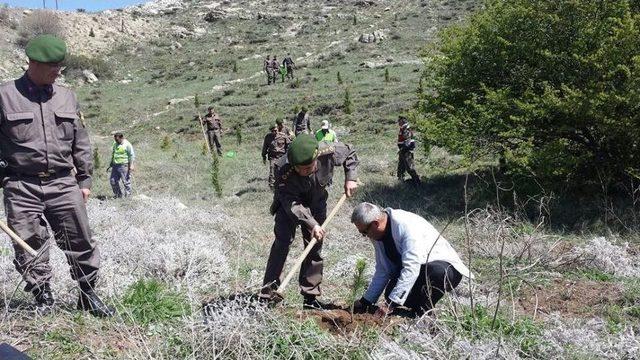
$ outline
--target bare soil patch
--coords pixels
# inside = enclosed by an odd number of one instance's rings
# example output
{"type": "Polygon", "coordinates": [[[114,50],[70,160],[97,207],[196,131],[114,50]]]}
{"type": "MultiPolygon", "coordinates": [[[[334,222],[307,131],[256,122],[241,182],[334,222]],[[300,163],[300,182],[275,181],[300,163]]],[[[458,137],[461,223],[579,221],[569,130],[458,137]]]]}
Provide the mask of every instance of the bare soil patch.
{"type": "Polygon", "coordinates": [[[539,286],[534,290],[530,288],[526,289],[518,301],[524,312],[531,315],[538,313],[547,314],[558,312],[563,316],[574,317],[590,317],[602,314],[608,306],[619,304],[622,302],[623,289],[617,284],[588,280],[578,280],[556,279],[550,285],[544,286],[539,286]]]}
{"type": "Polygon", "coordinates": [[[368,328],[386,329],[391,328],[405,320],[396,316],[391,316],[384,319],[368,313],[362,314],[351,314],[349,309],[339,308],[330,310],[301,310],[296,313],[300,320],[311,318],[323,329],[335,334],[350,334],[364,330],[368,328]]]}

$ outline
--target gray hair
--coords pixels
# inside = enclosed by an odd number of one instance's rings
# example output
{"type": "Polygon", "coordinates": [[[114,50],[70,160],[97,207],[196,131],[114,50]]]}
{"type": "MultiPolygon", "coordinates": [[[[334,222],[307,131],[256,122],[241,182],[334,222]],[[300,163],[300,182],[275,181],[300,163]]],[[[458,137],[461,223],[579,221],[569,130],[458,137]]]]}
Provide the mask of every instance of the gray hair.
{"type": "Polygon", "coordinates": [[[354,224],[365,225],[369,225],[374,221],[380,218],[383,212],[382,208],[377,205],[371,203],[363,202],[356,206],[352,213],[351,218],[351,222],[354,224]]]}

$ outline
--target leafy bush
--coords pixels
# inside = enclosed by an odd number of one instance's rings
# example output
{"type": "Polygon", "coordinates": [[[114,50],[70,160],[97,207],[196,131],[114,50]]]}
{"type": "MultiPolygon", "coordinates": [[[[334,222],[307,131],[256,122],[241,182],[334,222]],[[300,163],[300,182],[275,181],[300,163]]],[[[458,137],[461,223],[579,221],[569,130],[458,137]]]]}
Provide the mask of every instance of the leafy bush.
{"type": "Polygon", "coordinates": [[[133,320],[140,324],[145,325],[156,322],[160,322],[169,320],[186,315],[190,314],[190,308],[187,301],[182,295],[168,290],[164,284],[157,280],[152,279],[148,280],[142,279],[131,285],[125,295],[122,303],[125,312],[129,314],[133,320]]]}
{"type": "Polygon", "coordinates": [[[114,77],[114,71],[112,66],[107,62],[101,58],[93,58],[83,55],[77,55],[69,54],[65,59],[65,75],[73,77],[78,75],[84,70],[90,70],[100,79],[110,79],[114,77]]]}
{"type": "Polygon", "coordinates": [[[17,44],[22,47],[25,47],[29,40],[35,36],[43,34],[52,34],[64,39],[65,37],[65,30],[58,16],[55,12],[47,10],[37,10],[32,13],[23,20],[19,27],[18,32],[17,44]]]}
{"type": "Polygon", "coordinates": [[[627,174],[638,176],[640,172],[640,159],[637,155],[640,138],[640,55],[640,24],[639,2],[622,0],[602,2],[586,0],[496,0],[488,3],[486,10],[477,13],[465,24],[448,29],[443,33],[439,48],[426,54],[427,65],[424,74],[433,95],[425,96],[418,109],[423,116],[420,126],[425,135],[427,147],[437,145],[471,159],[486,155],[498,155],[512,174],[522,174],[547,180],[547,184],[575,185],[619,180],[627,174]]]}

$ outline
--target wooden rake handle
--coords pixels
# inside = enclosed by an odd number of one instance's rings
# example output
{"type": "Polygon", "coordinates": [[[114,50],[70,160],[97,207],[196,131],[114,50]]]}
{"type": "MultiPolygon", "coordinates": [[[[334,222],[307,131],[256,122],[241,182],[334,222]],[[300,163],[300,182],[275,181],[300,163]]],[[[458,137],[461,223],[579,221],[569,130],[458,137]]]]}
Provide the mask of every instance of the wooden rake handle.
{"type": "MultiPolygon", "coordinates": [[[[297,259],[294,265],[278,288],[276,292],[281,295],[283,294],[284,290],[288,284],[291,280],[294,274],[300,267],[307,256],[311,250],[315,245],[317,243],[317,239],[313,238],[308,244],[305,248],[303,252],[297,259]]],[[[341,196],[338,202],[322,224],[322,229],[325,229],[342,205],[347,197],[346,193],[341,196]]]]}
{"type": "Polygon", "coordinates": [[[19,245],[26,251],[33,256],[37,256],[38,253],[32,248],[23,240],[12,230],[9,227],[5,222],[1,221],[0,222],[0,227],[13,241],[19,245]]]}

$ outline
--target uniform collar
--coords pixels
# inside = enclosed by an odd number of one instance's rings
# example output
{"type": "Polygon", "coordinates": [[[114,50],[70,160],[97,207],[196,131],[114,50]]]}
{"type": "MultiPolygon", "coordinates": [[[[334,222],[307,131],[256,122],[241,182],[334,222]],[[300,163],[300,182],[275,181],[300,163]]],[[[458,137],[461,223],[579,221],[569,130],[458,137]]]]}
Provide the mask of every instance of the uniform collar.
{"type": "Polygon", "coordinates": [[[22,84],[22,87],[27,96],[30,98],[40,99],[41,97],[45,99],[50,99],[53,94],[53,85],[37,86],[29,77],[26,72],[18,81],[22,84]]]}

